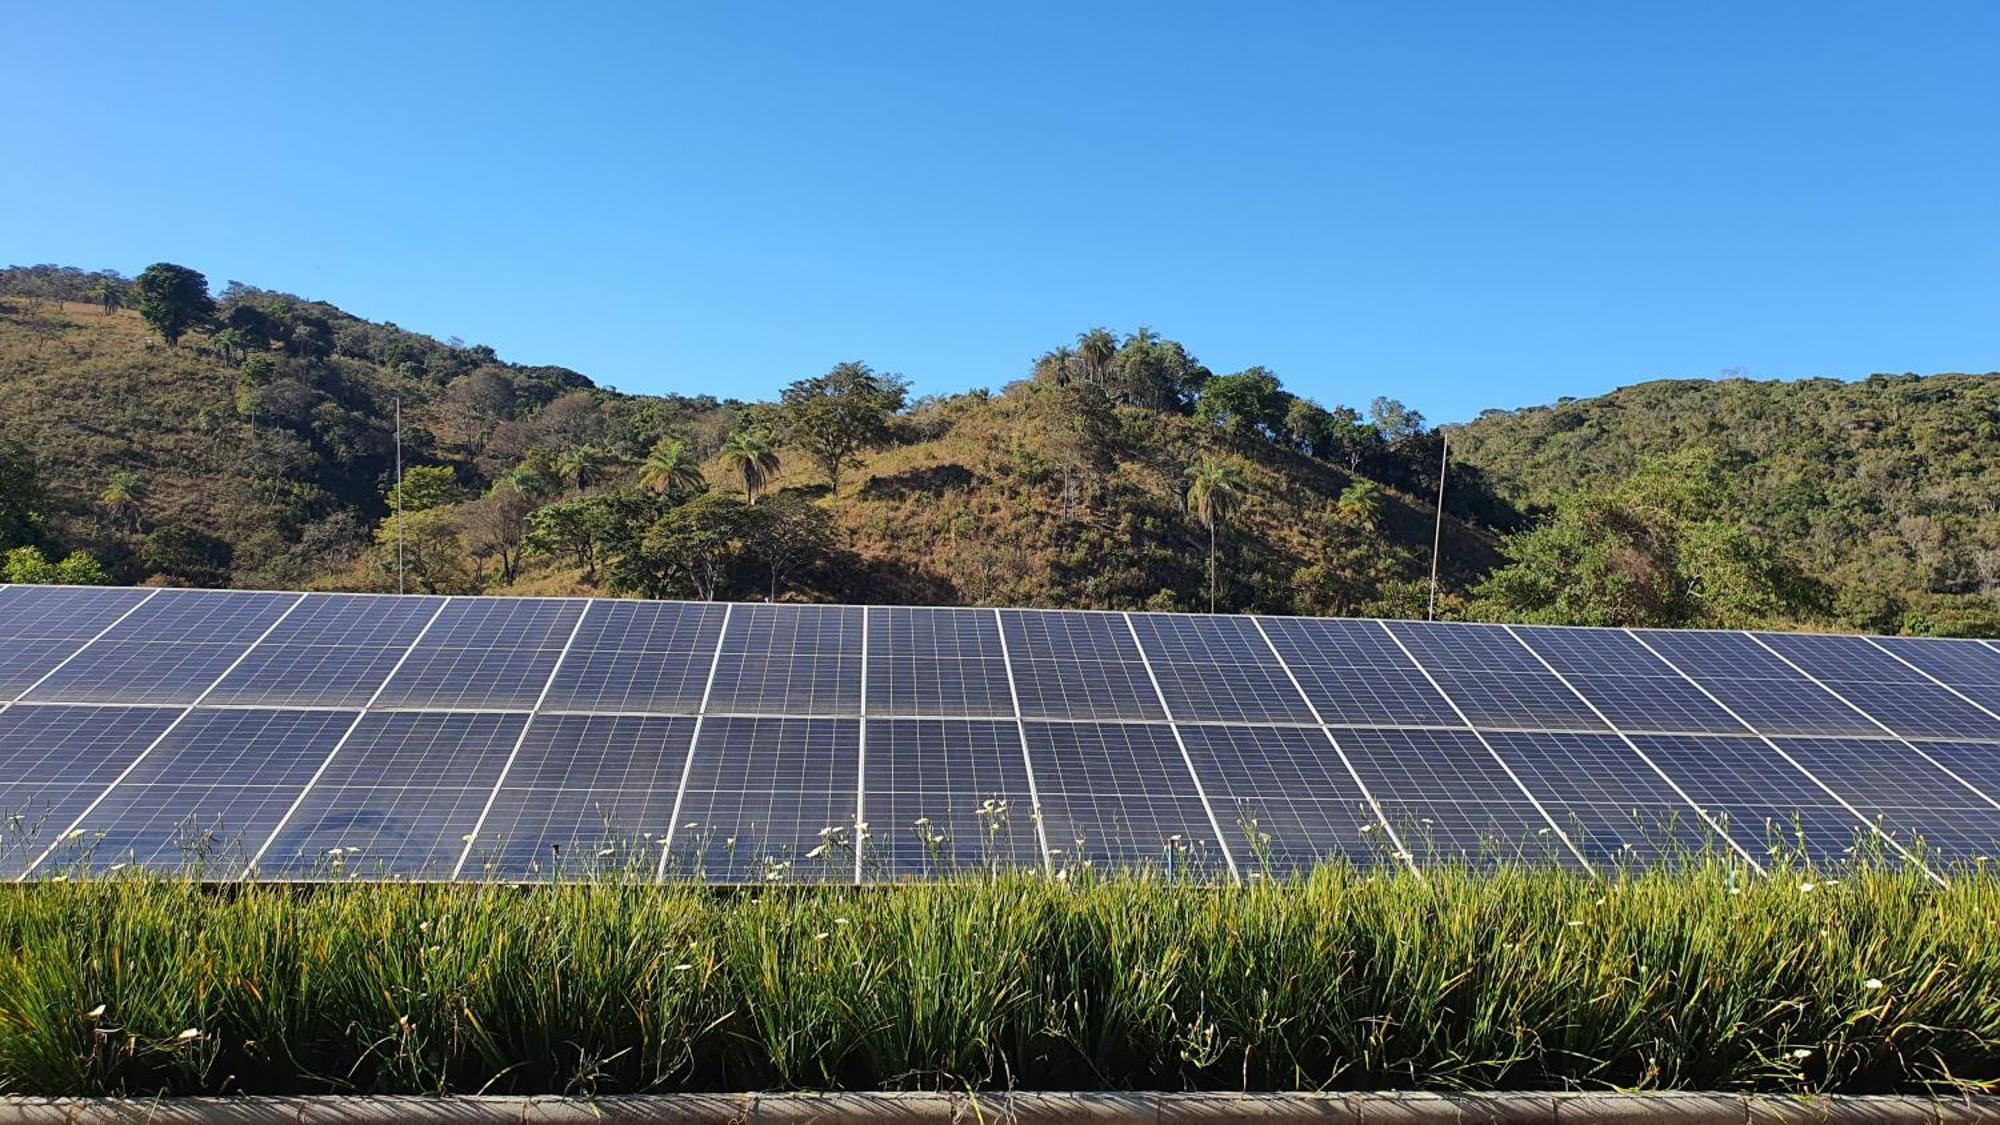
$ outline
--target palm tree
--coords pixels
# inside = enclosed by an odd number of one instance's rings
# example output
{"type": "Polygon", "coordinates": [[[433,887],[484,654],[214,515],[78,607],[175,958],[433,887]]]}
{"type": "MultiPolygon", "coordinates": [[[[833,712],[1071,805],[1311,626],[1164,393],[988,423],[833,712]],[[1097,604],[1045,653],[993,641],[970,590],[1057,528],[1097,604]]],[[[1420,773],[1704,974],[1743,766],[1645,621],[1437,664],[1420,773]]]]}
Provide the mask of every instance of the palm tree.
{"type": "Polygon", "coordinates": [[[1334,511],[1339,521],[1352,527],[1361,527],[1373,525],[1383,502],[1383,495],[1379,487],[1367,480],[1356,480],[1344,489],[1335,502],[1334,511]]]}
{"type": "Polygon", "coordinates": [[[733,432],[720,448],[719,455],[726,468],[737,475],[743,485],[747,503],[755,504],[758,492],[779,467],[780,459],[767,432],[750,429],[733,432]]]}
{"type": "Polygon", "coordinates": [[[698,463],[681,439],[663,438],[653,448],[641,466],[639,475],[640,483],[663,495],[676,496],[701,491],[706,482],[698,463]]]}
{"type": "Polygon", "coordinates": [[[1118,352],[1118,343],[1115,336],[1106,328],[1098,327],[1078,335],[1077,358],[1091,374],[1094,381],[1101,384],[1105,381],[1111,364],[1118,352]]]}
{"type": "Polygon", "coordinates": [[[557,472],[562,479],[572,481],[578,491],[583,491],[601,474],[608,460],[603,451],[593,446],[585,445],[571,447],[557,458],[557,472]]]}
{"type": "Polygon", "coordinates": [[[1033,378],[1059,387],[1068,385],[1074,375],[1077,357],[1075,352],[1066,346],[1060,346],[1045,353],[1036,360],[1033,370],[1033,378]]]}
{"type": "Polygon", "coordinates": [[[141,504],[149,494],[149,489],[141,477],[128,471],[121,471],[113,475],[99,497],[99,502],[108,508],[126,530],[136,533],[141,525],[141,504]]]}
{"type": "Polygon", "coordinates": [[[1186,503],[1209,534],[1209,592],[1210,612],[1215,612],[1217,597],[1217,525],[1233,512],[1243,493],[1242,470],[1235,462],[1206,453],[1185,471],[1189,481],[1186,503]]]}

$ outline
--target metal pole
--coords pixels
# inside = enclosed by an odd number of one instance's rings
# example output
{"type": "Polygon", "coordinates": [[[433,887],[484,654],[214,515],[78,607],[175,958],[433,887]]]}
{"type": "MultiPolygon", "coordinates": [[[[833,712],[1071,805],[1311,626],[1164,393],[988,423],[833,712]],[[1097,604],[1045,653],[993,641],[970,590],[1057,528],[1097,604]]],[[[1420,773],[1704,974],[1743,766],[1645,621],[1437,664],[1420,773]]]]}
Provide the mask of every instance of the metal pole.
{"type": "Polygon", "coordinates": [[[1441,448],[1440,469],[1434,530],[1433,557],[1430,578],[1429,601],[1426,620],[1435,620],[1438,580],[1438,574],[1446,468],[1448,464],[1448,433],[1441,433],[1441,448]]]}
{"type": "Polygon", "coordinates": [[[405,593],[403,528],[402,524],[403,494],[403,468],[400,396],[396,397],[395,404],[395,518],[397,573],[397,593],[405,593]]]}

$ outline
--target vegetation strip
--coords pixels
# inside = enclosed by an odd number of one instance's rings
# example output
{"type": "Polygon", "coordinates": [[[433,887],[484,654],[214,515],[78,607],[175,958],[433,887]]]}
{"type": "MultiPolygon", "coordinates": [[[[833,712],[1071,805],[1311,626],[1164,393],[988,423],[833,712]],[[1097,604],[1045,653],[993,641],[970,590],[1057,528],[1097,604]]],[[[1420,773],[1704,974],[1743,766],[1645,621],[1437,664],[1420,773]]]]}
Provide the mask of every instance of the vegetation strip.
{"type": "Polygon", "coordinates": [[[1383,1092],[1376,1093],[1188,1094],[1025,1093],[982,1095],[909,1093],[664,1095],[594,1099],[572,1098],[387,1096],[197,1098],[151,1101],[112,1099],[0,1099],[0,1125],[88,1125],[99,1122],[341,1122],[363,1125],[425,1121],[479,1123],[576,1123],[675,1122],[684,1125],[838,1122],[898,1122],[904,1125],[1016,1125],[1067,1122],[1228,1125],[1249,1122],[1353,1122],[1546,1123],[1644,1121],[1667,1125],[1744,1125],[1756,1122],[1870,1122],[1884,1125],[2000,1122],[2000,1098],[1957,1098],[1736,1095],[1693,1093],[1611,1094],[1556,1093],[1442,1094],[1383,1092]]]}
{"type": "Polygon", "coordinates": [[[1992,1093],[2000,1090],[2000,879],[1969,871],[1940,887],[1916,872],[1861,864],[1837,875],[1774,864],[1764,879],[1717,861],[1599,881],[1545,869],[1435,870],[1420,879],[1385,861],[1370,870],[1331,865],[1296,880],[1257,878],[1226,888],[1103,873],[1064,883],[1035,874],[971,875],[897,888],[790,886],[738,892],[610,882],[524,888],[345,884],[286,888],[121,878],[0,888],[0,1092],[48,1096],[243,1094],[647,1094],[745,1090],[1573,1090],[1666,1089],[1781,1093],[1992,1093]]]}

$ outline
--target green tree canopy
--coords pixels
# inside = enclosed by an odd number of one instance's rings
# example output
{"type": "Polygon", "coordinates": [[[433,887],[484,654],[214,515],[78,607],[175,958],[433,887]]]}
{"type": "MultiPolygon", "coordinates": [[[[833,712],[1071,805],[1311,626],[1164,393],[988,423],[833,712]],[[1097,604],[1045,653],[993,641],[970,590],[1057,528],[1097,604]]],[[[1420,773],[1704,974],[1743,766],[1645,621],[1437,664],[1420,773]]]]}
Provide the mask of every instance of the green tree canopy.
{"type": "Polygon", "coordinates": [[[833,491],[838,493],[840,474],[865,450],[879,447],[889,442],[891,417],[905,406],[908,385],[899,377],[874,372],[866,364],[846,361],[824,375],[792,383],[782,394],[781,403],[787,440],[804,451],[825,474],[833,491]]]}
{"type": "Polygon", "coordinates": [[[754,505],[759,491],[780,466],[779,456],[768,433],[760,429],[740,429],[730,434],[717,454],[727,470],[737,476],[745,492],[746,502],[754,505]]]}
{"type": "Polygon", "coordinates": [[[188,330],[210,323],[216,311],[205,277],[197,271],[170,263],[156,263],[144,269],[133,284],[141,317],[172,348],[188,330]]]}
{"type": "Polygon", "coordinates": [[[676,438],[662,438],[652,448],[640,468],[639,480],[642,485],[665,497],[680,498],[693,495],[706,489],[707,482],[699,464],[683,440],[676,438]]]}
{"type": "Polygon", "coordinates": [[[105,571],[95,558],[83,551],[75,551],[59,561],[50,561],[36,547],[24,546],[9,550],[4,556],[4,565],[0,565],[0,581],[18,584],[108,585],[110,580],[105,571]]]}
{"type": "Polygon", "coordinates": [[[411,513],[455,504],[465,499],[466,491],[460,484],[455,470],[451,466],[411,466],[406,469],[400,486],[392,486],[387,497],[390,508],[396,509],[400,497],[402,512],[411,513]]]}

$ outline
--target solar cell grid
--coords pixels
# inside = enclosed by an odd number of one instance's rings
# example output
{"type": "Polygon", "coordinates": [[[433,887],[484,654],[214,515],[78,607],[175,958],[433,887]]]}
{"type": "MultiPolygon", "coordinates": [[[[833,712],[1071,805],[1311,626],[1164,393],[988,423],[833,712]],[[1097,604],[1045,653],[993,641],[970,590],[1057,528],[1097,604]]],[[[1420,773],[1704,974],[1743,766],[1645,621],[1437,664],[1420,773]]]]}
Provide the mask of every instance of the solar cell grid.
{"type": "Polygon", "coordinates": [[[658,603],[596,600],[550,687],[543,707],[548,710],[615,711],[691,714],[697,710],[726,615],[725,606],[711,603],[658,603]]]}
{"type": "Polygon", "coordinates": [[[1511,631],[1564,676],[1590,675],[1614,677],[1670,675],[1658,657],[1622,630],[1573,628],[1525,625],[1512,627],[1511,631]]]}
{"type": "Polygon", "coordinates": [[[1858,848],[1878,848],[1868,824],[1759,738],[1718,735],[1686,736],[1636,736],[1633,740],[1707,812],[1722,823],[1731,836],[1754,856],[1803,856],[1817,863],[1837,862],[1852,856],[1858,848]]]}
{"type": "Polygon", "coordinates": [[[448,876],[494,787],[508,752],[520,735],[525,715],[492,713],[374,712],[366,715],[268,845],[257,871],[262,877],[306,880],[357,878],[442,879],[448,876]]]}
{"type": "Polygon", "coordinates": [[[665,870],[669,878],[694,878],[727,883],[798,882],[847,882],[852,880],[859,762],[859,722],[851,718],[707,717],[694,747],[665,870]]]}
{"type": "Polygon", "coordinates": [[[4,706],[55,669],[79,650],[84,642],[74,639],[0,639],[0,706],[4,706]]]}
{"type": "Polygon", "coordinates": [[[1880,734],[1880,729],[1745,635],[1719,632],[1636,630],[1632,633],[1659,654],[1673,667],[1692,679],[1751,727],[1765,733],[1818,734],[1880,734]]]}
{"type": "Polygon", "coordinates": [[[1643,865],[1666,859],[1687,859],[1728,849],[1726,840],[1718,838],[1701,813],[1625,742],[1616,735],[1488,733],[1488,740],[1541,802],[1554,821],[1594,865],[1610,867],[1643,865]]]}
{"type": "Polygon", "coordinates": [[[165,590],[142,604],[23,694],[24,699],[49,702],[193,703],[261,637],[303,601],[303,595],[250,595],[211,591],[165,590]]]}
{"type": "Polygon", "coordinates": [[[88,640],[148,597],[152,591],[111,587],[64,587],[12,586],[0,591],[0,640],[88,640]]]}
{"type": "Polygon", "coordinates": [[[1762,635],[1757,638],[1829,691],[1891,731],[1905,736],[1935,736],[2000,740],[2000,717],[1982,710],[1976,701],[1945,687],[1921,671],[1859,636],[1762,635]]]}
{"type": "Polygon", "coordinates": [[[1409,651],[1417,662],[1435,674],[1473,672],[1504,672],[1546,676],[1546,671],[1533,655],[1523,650],[1518,642],[1503,626],[1444,622],[1385,622],[1386,626],[1409,651]]]}
{"type": "Polygon", "coordinates": [[[996,616],[989,610],[878,607],[870,608],[867,692],[870,715],[1003,717],[1013,713],[996,616]]]}
{"type": "Polygon", "coordinates": [[[1173,718],[1180,720],[1228,720],[1287,723],[1313,723],[1311,712],[1249,618],[1182,615],[1134,614],[1131,621],[1173,718]]]}
{"type": "Polygon", "coordinates": [[[1165,718],[1159,699],[1124,618],[1118,614],[1059,611],[1002,611],[1001,615],[1022,713],[1028,717],[1097,720],[1165,718]]]}
{"type": "Polygon", "coordinates": [[[860,713],[862,612],[858,607],[824,606],[783,606],[753,603],[736,605],[716,669],[708,710],[715,714],[754,714],[840,716],[860,713]]]}
{"type": "Polygon", "coordinates": [[[477,879],[554,880],[600,876],[651,880],[657,867],[694,726],[690,717],[564,716],[542,714],[535,719],[481,829],[464,874],[477,879]]]}
{"type": "Polygon", "coordinates": [[[440,613],[445,599],[417,596],[402,599],[362,595],[317,595],[309,597],[231,670],[204,700],[207,704],[321,707],[357,707],[371,699],[411,645],[440,613]]]}
{"type": "Polygon", "coordinates": [[[1549,730],[1606,730],[1608,726],[1557,678],[1544,671],[1538,673],[1444,670],[1433,670],[1433,675],[1445,694],[1458,705],[1472,725],[1479,728],[1523,728],[1549,730]]]}
{"type": "Polygon", "coordinates": [[[94,707],[17,705],[0,712],[0,877],[15,878],[55,843],[83,811],[173,722],[179,712],[170,708],[94,707]]]}
{"type": "Polygon", "coordinates": [[[1522,860],[1578,866],[1549,823],[1471,732],[1358,729],[1338,732],[1340,743],[1355,771],[1420,864],[1459,861],[1483,866],[1522,860]]]}
{"type": "Polygon", "coordinates": [[[2000,651],[1977,640],[1891,637],[1873,639],[1892,653],[1946,682],[1962,689],[1972,684],[2000,688],[2000,651]]]}
{"type": "Polygon", "coordinates": [[[1787,738],[1776,740],[1791,756],[1897,841],[1926,861],[1945,866],[1975,863],[2000,858],[2000,809],[1912,750],[1894,742],[1787,738]]]}
{"type": "Polygon", "coordinates": [[[1232,850],[1243,869],[1281,877],[1327,859],[1342,859],[1362,865],[1393,861],[1391,847],[1366,798],[1324,732],[1317,729],[1204,725],[1183,728],[1187,749],[1225,833],[1232,833],[1232,850]]]}
{"type": "Polygon", "coordinates": [[[1261,621],[1270,640],[1326,724],[1338,726],[1460,726],[1461,721],[1427,678],[1374,622],[1271,618],[1261,621]]]}
{"type": "Polygon", "coordinates": [[[297,594],[186,589],[164,589],[137,608],[106,635],[106,640],[178,643],[198,638],[201,642],[246,647],[273,626],[302,596],[297,594]]]}
{"type": "Polygon", "coordinates": [[[377,696],[377,709],[446,708],[528,709],[541,694],[586,604],[572,599],[454,598],[377,696]]]}
{"type": "Polygon", "coordinates": [[[1219,877],[1227,871],[1226,857],[1171,730],[1159,724],[1028,722],[1025,729],[1040,796],[1052,863],[1059,871],[1070,868],[1116,869],[1137,866],[1165,867],[1176,873],[1219,877]]]}
{"type": "Polygon", "coordinates": [[[169,732],[79,823],[84,834],[73,849],[59,849],[44,865],[60,870],[78,868],[96,873],[129,864],[212,878],[230,878],[240,873],[357,715],[345,711],[197,710],[169,732]]]}
{"type": "Polygon", "coordinates": [[[869,720],[864,811],[871,833],[864,857],[864,877],[893,880],[996,867],[1040,869],[1043,863],[1018,728],[1013,721],[906,719],[869,720]]]}

